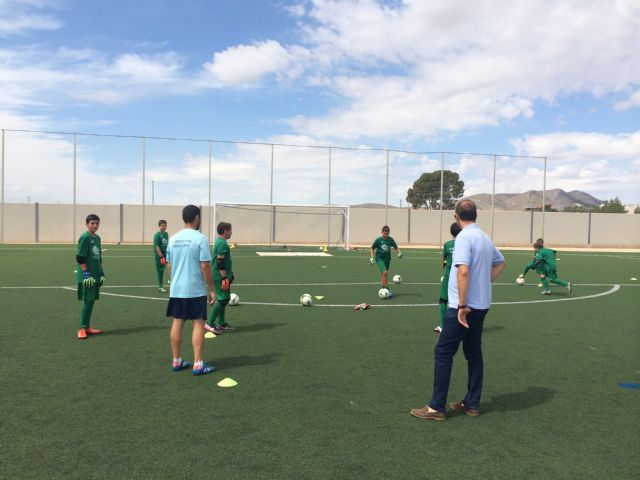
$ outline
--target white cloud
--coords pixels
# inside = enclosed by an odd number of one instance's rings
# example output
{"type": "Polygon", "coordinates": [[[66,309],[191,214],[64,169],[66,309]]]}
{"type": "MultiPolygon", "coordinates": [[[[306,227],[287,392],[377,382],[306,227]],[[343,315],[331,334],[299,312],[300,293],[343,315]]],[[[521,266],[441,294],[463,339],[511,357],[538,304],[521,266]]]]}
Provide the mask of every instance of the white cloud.
{"type": "MultiPolygon", "coordinates": [[[[568,191],[575,189],[584,191],[602,199],[618,197],[627,202],[638,202],[640,179],[640,131],[614,135],[585,132],[566,132],[526,136],[513,141],[514,146],[519,154],[547,156],[547,189],[561,188],[568,191]]],[[[539,167],[538,172],[543,171],[539,167]]]]}
{"type": "Polygon", "coordinates": [[[23,36],[35,31],[50,31],[59,29],[63,27],[63,23],[57,18],[51,15],[32,13],[34,10],[46,8],[55,7],[58,3],[49,1],[36,1],[0,0],[0,37],[23,36]]]}
{"type": "Polygon", "coordinates": [[[294,61],[304,54],[304,49],[296,48],[290,51],[276,41],[270,40],[250,45],[239,45],[214,54],[213,61],[204,65],[204,69],[211,75],[215,85],[236,86],[246,86],[255,84],[267,76],[273,74],[282,77],[292,77],[299,68],[294,65],[294,61]]]}
{"type": "Polygon", "coordinates": [[[627,100],[619,101],[614,104],[614,108],[620,111],[624,111],[640,107],[640,90],[635,91],[627,100]]]}

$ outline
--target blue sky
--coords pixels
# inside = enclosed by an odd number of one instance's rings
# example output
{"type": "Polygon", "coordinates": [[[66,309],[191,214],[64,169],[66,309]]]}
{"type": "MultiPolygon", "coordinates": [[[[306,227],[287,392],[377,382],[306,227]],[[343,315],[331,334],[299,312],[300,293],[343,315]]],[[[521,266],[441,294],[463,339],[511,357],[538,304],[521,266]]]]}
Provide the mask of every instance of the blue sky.
{"type": "MultiPolygon", "coordinates": [[[[640,2],[633,0],[601,1],[523,0],[518,2],[445,0],[439,1],[288,1],[274,0],[158,1],[0,0],[0,128],[66,131],[284,143],[548,156],[548,188],[580,189],[603,199],[619,196],[627,204],[640,202],[640,13],[640,2]]],[[[58,184],[59,172],[69,169],[70,138],[7,133],[6,197],[10,201],[69,201],[69,178],[58,184]]],[[[136,188],[138,145],[80,139],[80,176],[103,189],[105,202],[138,201],[140,196],[126,193],[136,188]]],[[[166,202],[188,201],[191,191],[201,202],[205,191],[202,178],[207,145],[151,146],[149,173],[166,202]],[[194,188],[175,195],[175,177],[185,178],[194,188]]],[[[219,148],[214,152],[216,171],[238,185],[234,195],[215,192],[217,201],[269,201],[264,177],[270,153],[258,147],[219,148]]],[[[282,150],[278,154],[277,201],[292,203],[324,203],[326,152],[312,155],[282,150]]],[[[376,154],[335,156],[333,170],[345,176],[334,180],[333,202],[383,201],[380,182],[385,165],[376,154]]],[[[541,187],[541,163],[504,162],[496,190],[514,192],[541,187]]],[[[438,164],[438,157],[397,158],[389,194],[390,203],[398,204],[419,173],[438,164]]],[[[489,190],[486,158],[448,157],[448,166],[461,172],[473,194],[489,190]]]]}

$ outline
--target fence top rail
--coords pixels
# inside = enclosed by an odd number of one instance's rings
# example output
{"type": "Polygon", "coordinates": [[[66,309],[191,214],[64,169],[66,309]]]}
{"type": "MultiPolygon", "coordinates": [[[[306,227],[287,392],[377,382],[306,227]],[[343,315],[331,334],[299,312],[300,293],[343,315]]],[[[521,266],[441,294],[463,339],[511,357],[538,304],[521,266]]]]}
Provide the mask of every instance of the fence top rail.
{"type": "Polygon", "coordinates": [[[356,151],[367,151],[401,153],[416,155],[456,155],[489,156],[513,158],[546,159],[546,156],[517,155],[512,154],[446,151],[416,151],[388,148],[360,147],[354,147],[327,145],[306,145],[251,141],[243,141],[187,138],[133,135],[92,133],[82,132],[50,131],[42,130],[21,129],[1,128],[3,132],[33,133],[55,135],[68,135],[100,137],[141,139],[159,140],[182,141],[226,144],[257,145],[277,147],[300,148],[311,148],[341,150],[356,151]]]}

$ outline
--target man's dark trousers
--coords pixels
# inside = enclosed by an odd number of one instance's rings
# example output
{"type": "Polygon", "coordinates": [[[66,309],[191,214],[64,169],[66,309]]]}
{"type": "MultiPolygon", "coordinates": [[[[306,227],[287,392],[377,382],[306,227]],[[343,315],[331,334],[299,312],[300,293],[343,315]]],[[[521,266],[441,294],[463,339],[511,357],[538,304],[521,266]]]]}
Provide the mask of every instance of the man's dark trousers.
{"type": "Polygon", "coordinates": [[[484,319],[489,309],[478,310],[474,309],[467,315],[468,329],[459,324],[457,317],[458,313],[457,309],[448,308],[445,315],[444,326],[435,349],[434,382],[433,394],[429,406],[437,411],[445,412],[454,356],[458,349],[460,342],[463,342],[463,352],[468,364],[468,390],[463,402],[466,407],[478,410],[482,391],[483,373],[482,336],[484,319]]]}

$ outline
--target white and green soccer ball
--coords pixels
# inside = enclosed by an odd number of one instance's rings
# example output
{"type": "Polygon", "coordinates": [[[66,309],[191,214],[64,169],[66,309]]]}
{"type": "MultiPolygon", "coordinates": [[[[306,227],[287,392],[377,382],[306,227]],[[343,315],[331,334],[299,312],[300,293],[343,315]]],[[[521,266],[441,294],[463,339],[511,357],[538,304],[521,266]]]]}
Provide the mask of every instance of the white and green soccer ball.
{"type": "Polygon", "coordinates": [[[381,288],[378,293],[379,298],[382,299],[388,299],[389,297],[390,292],[389,291],[387,288],[381,288]]]}
{"type": "Polygon", "coordinates": [[[393,277],[393,282],[396,284],[400,284],[402,281],[402,279],[400,275],[398,274],[393,277]]]}
{"type": "Polygon", "coordinates": [[[518,277],[516,280],[516,284],[520,286],[524,285],[525,283],[525,279],[521,277],[518,277]]]}
{"type": "Polygon", "coordinates": [[[312,296],[310,294],[306,293],[300,297],[300,303],[304,306],[311,306],[313,302],[312,296]]]}
{"type": "Polygon", "coordinates": [[[233,306],[238,305],[240,300],[238,295],[234,293],[231,293],[229,303],[230,306],[233,306]]]}

